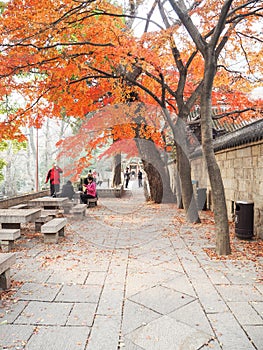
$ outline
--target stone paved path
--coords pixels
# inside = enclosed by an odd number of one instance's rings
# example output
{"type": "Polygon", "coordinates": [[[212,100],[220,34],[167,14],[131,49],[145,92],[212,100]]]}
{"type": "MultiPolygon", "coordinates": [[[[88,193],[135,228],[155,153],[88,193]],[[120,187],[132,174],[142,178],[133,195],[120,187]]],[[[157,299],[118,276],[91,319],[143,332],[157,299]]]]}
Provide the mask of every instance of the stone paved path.
{"type": "Polygon", "coordinates": [[[40,234],[27,234],[16,244],[17,262],[11,271],[14,282],[13,292],[9,298],[5,295],[0,307],[0,349],[55,350],[197,350],[201,349],[248,350],[263,350],[263,304],[262,265],[249,261],[211,260],[202,248],[211,246],[204,232],[210,228],[184,224],[182,212],[177,210],[175,205],[162,204],[158,205],[146,204],[141,190],[133,182],[123,198],[100,198],[98,207],[88,209],[84,220],[75,220],[69,216],[64,238],[60,237],[58,245],[45,245],[40,234]]]}

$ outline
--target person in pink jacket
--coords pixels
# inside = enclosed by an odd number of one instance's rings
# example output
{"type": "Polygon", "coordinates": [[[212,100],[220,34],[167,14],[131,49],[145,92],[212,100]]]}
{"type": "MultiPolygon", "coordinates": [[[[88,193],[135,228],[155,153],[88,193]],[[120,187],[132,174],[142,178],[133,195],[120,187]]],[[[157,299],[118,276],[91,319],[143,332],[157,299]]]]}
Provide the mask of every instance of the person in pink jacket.
{"type": "Polygon", "coordinates": [[[89,176],[88,177],[88,182],[87,184],[83,184],[84,191],[80,195],[81,203],[83,203],[87,204],[88,197],[89,198],[97,198],[96,185],[96,184],[93,179],[93,177],[89,176]]]}

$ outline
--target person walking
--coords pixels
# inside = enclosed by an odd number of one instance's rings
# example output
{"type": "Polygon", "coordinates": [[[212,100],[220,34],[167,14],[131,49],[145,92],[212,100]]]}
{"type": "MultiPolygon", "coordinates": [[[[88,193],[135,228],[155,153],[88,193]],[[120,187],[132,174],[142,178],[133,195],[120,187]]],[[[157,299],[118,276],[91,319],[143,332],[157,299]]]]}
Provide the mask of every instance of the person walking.
{"type": "Polygon", "coordinates": [[[56,197],[57,194],[60,190],[60,175],[63,171],[61,168],[56,165],[56,163],[53,163],[53,165],[51,169],[49,170],[47,174],[45,183],[48,183],[46,182],[50,181],[50,194],[52,197],[56,197]]]}
{"type": "Polygon", "coordinates": [[[127,166],[126,171],[124,175],[125,181],[125,188],[128,188],[129,183],[130,179],[130,172],[128,167],[127,166]]]}
{"type": "Polygon", "coordinates": [[[142,184],[142,171],[139,169],[137,176],[138,178],[138,186],[140,187],[144,186],[142,184]]]}

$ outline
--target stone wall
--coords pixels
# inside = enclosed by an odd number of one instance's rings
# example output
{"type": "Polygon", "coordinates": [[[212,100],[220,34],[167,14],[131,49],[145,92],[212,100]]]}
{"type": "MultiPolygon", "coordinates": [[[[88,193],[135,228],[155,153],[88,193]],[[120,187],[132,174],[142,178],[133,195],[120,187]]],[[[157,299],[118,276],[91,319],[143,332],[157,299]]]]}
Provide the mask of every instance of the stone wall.
{"type": "Polygon", "coordinates": [[[5,209],[15,205],[21,204],[25,204],[30,200],[41,197],[46,196],[48,196],[50,192],[49,190],[41,190],[43,191],[28,193],[28,194],[13,196],[15,197],[9,197],[5,199],[1,199],[0,202],[0,207],[1,209],[5,209]]]}
{"type": "MultiPolygon", "coordinates": [[[[222,150],[216,152],[216,159],[220,168],[221,173],[225,189],[226,200],[229,220],[234,220],[235,204],[237,201],[254,202],[254,234],[258,237],[263,238],[263,140],[256,142],[242,145],[232,148],[222,150]]],[[[204,160],[200,157],[192,160],[192,179],[197,180],[198,182],[198,186],[207,188],[207,194],[208,208],[213,210],[211,198],[211,191],[204,160]]]]}

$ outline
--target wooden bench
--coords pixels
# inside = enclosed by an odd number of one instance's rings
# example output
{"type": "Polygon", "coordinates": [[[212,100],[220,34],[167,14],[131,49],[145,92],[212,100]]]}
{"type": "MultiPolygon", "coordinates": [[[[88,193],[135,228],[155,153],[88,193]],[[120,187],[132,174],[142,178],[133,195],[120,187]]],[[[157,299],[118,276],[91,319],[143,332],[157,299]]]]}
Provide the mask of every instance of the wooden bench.
{"type": "Polygon", "coordinates": [[[15,263],[16,259],[16,254],[14,253],[0,253],[0,288],[5,289],[11,288],[10,287],[11,283],[10,276],[10,267],[15,263]]]}
{"type": "Polygon", "coordinates": [[[74,216],[78,216],[80,217],[85,216],[87,205],[85,204],[79,204],[75,205],[72,209],[72,213],[74,216]]]}
{"type": "Polygon", "coordinates": [[[95,198],[88,198],[87,201],[87,207],[97,206],[97,200],[99,199],[95,198]]]}
{"type": "Polygon", "coordinates": [[[0,229],[0,240],[1,248],[3,252],[8,252],[12,249],[14,248],[14,241],[19,238],[20,238],[21,234],[20,233],[20,229],[0,229]]]}
{"type": "Polygon", "coordinates": [[[41,226],[41,233],[45,234],[44,235],[44,243],[57,243],[58,241],[58,236],[64,236],[64,228],[67,222],[67,219],[65,218],[54,218],[41,226]]]}

